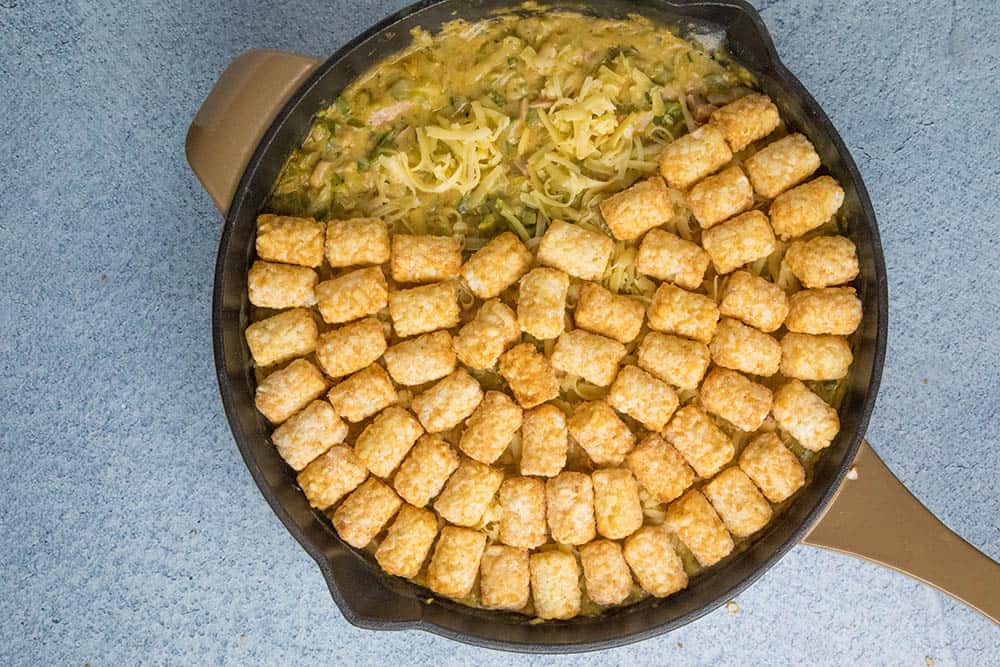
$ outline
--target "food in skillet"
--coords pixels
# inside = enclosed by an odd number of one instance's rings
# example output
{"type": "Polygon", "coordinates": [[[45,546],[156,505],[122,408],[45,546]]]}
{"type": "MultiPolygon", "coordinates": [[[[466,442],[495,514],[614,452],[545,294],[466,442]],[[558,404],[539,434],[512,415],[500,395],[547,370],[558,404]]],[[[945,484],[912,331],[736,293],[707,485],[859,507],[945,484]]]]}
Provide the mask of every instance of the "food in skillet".
{"type": "Polygon", "coordinates": [[[693,575],[745,547],[807,482],[811,465],[840,429],[836,410],[852,360],[850,337],[861,321],[861,304],[849,284],[859,273],[855,247],[841,232],[842,192],[807,138],[786,128],[775,106],[735,64],[644,20],[613,21],[551,13],[447,25],[438,36],[415,33],[413,47],[368,72],[316,118],[303,146],[291,155],[258,222],[255,261],[247,277],[253,318],[245,336],[258,371],[257,408],[275,427],[271,439],[312,506],[326,513],[344,542],[370,552],[383,570],[462,603],[547,619],[563,619],[682,590],[693,575]]]}

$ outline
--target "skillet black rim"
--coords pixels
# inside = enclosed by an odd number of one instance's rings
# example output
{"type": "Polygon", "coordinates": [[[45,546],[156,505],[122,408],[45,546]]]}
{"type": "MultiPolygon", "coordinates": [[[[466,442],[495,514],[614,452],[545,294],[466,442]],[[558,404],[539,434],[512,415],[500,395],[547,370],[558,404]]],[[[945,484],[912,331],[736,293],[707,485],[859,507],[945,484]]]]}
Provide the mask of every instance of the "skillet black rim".
{"type": "MultiPolygon", "coordinates": [[[[273,491],[251,449],[250,438],[256,436],[245,431],[238,417],[240,402],[226,368],[227,349],[223,333],[233,326],[232,309],[226,305],[224,271],[239,211],[258,180],[260,167],[280,131],[307,94],[345,55],[405,19],[439,5],[448,4],[449,0],[424,0],[394,13],[346,44],[317,69],[288,100],[256,148],[239,183],[222,232],[213,291],[212,324],[214,354],[221,396],[230,426],[242,456],[262,494],[286,528],[318,564],[328,582],[333,599],[347,620],[356,626],[377,630],[419,629],[471,645],[528,653],[573,653],[617,647],[663,634],[691,622],[727,602],[757,580],[807,534],[834,496],[858,450],[873,411],[884,360],[887,333],[888,301],[885,267],[874,212],[856,165],[829,119],[798,79],[782,65],[761,19],[752,6],[742,0],[674,1],[654,0],[646,4],[684,16],[684,10],[692,7],[733,9],[746,17],[763,52],[767,74],[798,101],[818,130],[828,138],[854,184],[859,206],[859,219],[870,237],[868,247],[874,267],[871,300],[875,301],[873,309],[866,304],[866,319],[875,316],[874,340],[866,343],[873,346],[867,389],[855,414],[854,428],[841,452],[839,463],[811,507],[768,556],[753,564],[732,562],[725,566],[733,570],[740,564],[744,573],[722,592],[702,601],[696,608],[665,623],[601,640],[558,643],[508,641],[483,637],[443,627],[424,618],[400,621],[377,619],[358,613],[334,584],[329,557],[293,519],[277,494],[273,491]]],[[[452,603],[443,603],[465,614],[469,611],[452,603]]],[[[556,3],[563,7],[572,3],[556,3]]]]}

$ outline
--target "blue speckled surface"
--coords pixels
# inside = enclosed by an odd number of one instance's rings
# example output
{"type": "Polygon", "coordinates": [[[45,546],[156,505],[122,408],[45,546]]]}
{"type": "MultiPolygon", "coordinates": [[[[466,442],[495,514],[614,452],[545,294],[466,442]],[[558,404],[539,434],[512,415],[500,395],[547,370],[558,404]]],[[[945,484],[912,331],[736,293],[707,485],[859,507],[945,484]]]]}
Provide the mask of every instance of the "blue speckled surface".
{"type": "MultiPolygon", "coordinates": [[[[228,664],[527,664],[529,659],[474,649],[420,633],[375,634],[350,627],[334,608],[317,569],[268,509],[239,458],[220,408],[210,353],[210,286],[221,219],[183,161],[185,128],[220,70],[245,48],[268,47],[324,55],[403,2],[288,1],[269,5],[228,0],[210,3],[96,1],[69,3],[0,0],[0,152],[4,163],[0,191],[1,295],[0,391],[6,404],[0,430],[0,660],[9,665],[228,664]]],[[[869,435],[888,464],[935,513],[993,558],[1000,557],[998,374],[1000,292],[998,78],[1000,5],[990,0],[910,3],[758,2],[782,56],[826,109],[860,164],[879,216],[889,272],[892,323],[882,392],[869,435]]],[[[890,571],[846,557],[799,546],[739,599],[739,614],[721,609],[669,636],[594,656],[531,658],[531,664],[811,664],[1000,665],[1000,630],[947,597],[890,571]]]]}

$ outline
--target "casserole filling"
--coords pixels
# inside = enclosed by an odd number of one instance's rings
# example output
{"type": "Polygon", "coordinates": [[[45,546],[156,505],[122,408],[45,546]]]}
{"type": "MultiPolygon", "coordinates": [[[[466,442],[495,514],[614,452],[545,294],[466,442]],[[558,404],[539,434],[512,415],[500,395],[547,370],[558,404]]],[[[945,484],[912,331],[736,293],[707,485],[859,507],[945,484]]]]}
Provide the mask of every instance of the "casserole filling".
{"type": "Polygon", "coordinates": [[[862,304],[850,284],[858,275],[857,251],[845,234],[842,187],[825,173],[810,139],[785,126],[776,106],[726,54],[640,18],[606,21],[577,14],[529,12],[472,24],[457,20],[435,35],[415,30],[411,47],[370,69],[316,116],[306,138],[287,160],[258,221],[257,255],[248,276],[251,323],[246,332],[258,379],[257,408],[275,427],[272,440],[312,506],[326,514],[345,543],[369,551],[388,574],[409,579],[438,596],[543,620],[595,614],[651,596],[667,597],[745,548],[808,482],[812,465],[834,438],[862,304]]]}

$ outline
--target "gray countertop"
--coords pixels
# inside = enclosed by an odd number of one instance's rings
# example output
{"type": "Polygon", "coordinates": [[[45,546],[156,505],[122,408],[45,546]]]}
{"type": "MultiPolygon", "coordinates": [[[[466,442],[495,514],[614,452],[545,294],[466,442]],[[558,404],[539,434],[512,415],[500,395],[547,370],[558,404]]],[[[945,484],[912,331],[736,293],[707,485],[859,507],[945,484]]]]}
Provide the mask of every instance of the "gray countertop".
{"type": "MultiPolygon", "coordinates": [[[[529,659],[466,647],[423,633],[378,634],[353,628],[339,616],[316,567],[275,518],[252,482],[233,443],[219,402],[211,354],[210,291],[221,218],[184,163],[186,127],[220,71],[241,51],[259,46],[325,55],[404,2],[289,1],[276,3],[99,0],[82,4],[0,0],[0,154],[4,161],[0,200],[1,392],[7,407],[0,428],[0,567],[0,656],[5,664],[85,665],[177,664],[526,664],[529,659]]],[[[909,2],[758,1],[782,57],[827,110],[860,165],[878,214],[888,267],[891,319],[888,358],[869,437],[891,468],[943,521],[995,559],[1000,557],[1000,427],[998,211],[1000,207],[999,5],[989,0],[909,2]]],[[[737,600],[738,614],[722,608],[673,634],[595,656],[532,658],[531,664],[786,664],[999,665],[1000,629],[951,599],[894,572],[848,557],[799,546],[737,600]]]]}

